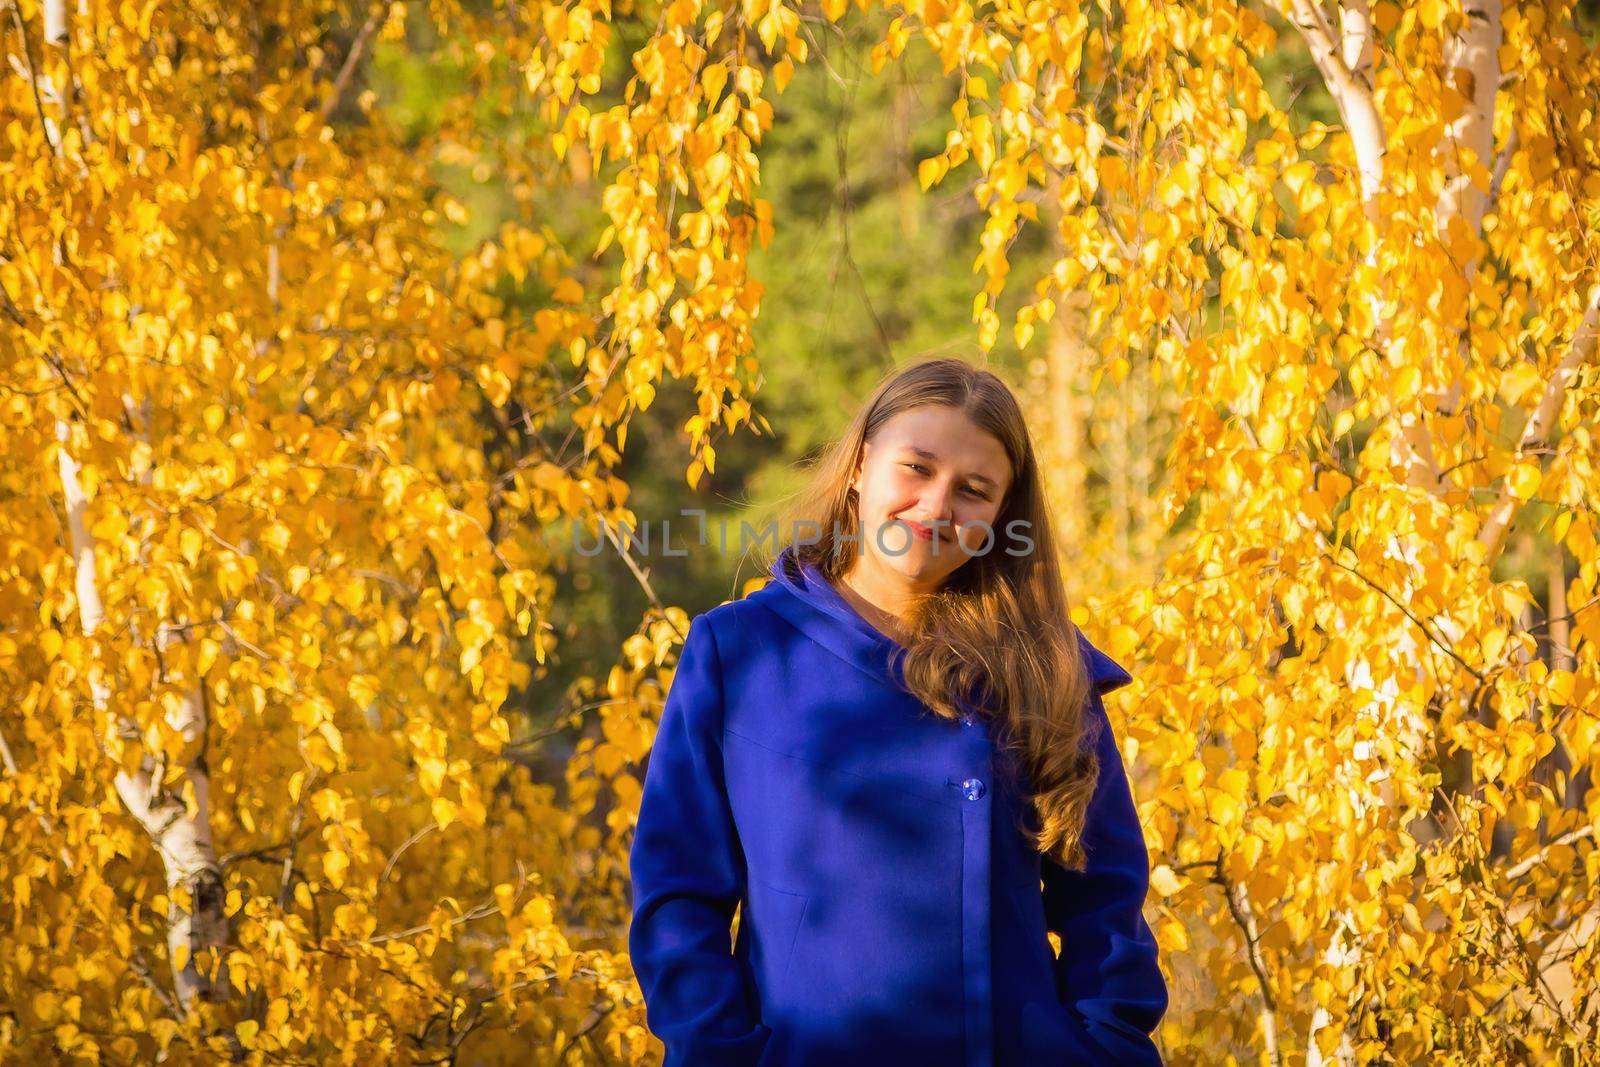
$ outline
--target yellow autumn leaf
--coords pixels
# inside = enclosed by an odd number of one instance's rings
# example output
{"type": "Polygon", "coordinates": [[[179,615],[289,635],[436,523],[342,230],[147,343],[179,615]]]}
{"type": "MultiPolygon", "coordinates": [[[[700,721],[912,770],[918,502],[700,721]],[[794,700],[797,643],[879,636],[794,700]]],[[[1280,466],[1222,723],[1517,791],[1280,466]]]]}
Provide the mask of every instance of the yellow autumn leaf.
{"type": "Polygon", "coordinates": [[[1530,500],[1536,496],[1543,479],[1543,473],[1537,460],[1521,460],[1513,465],[1507,472],[1506,478],[1508,487],[1514,497],[1520,500],[1530,500]]]}
{"type": "Polygon", "coordinates": [[[1173,871],[1171,867],[1165,864],[1155,866],[1151,873],[1151,887],[1162,896],[1171,896],[1181,891],[1183,887],[1183,882],[1173,871]]]}

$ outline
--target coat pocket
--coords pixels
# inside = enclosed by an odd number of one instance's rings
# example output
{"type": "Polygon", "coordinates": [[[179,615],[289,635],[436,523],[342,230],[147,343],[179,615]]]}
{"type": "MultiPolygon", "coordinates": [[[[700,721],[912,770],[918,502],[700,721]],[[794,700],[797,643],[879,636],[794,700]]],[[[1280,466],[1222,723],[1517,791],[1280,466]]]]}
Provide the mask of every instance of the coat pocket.
{"type": "Polygon", "coordinates": [[[1030,1001],[1023,1004],[1021,1012],[1021,1045],[1027,1056],[1026,1062],[1037,1067],[1066,1067],[1093,1062],[1093,1057],[1086,1058],[1087,1052],[1067,1009],[1058,1002],[1030,1001]]]}
{"type": "Polygon", "coordinates": [[[781,986],[787,973],[809,902],[808,895],[774,887],[759,878],[751,877],[747,882],[746,901],[751,933],[750,943],[751,961],[764,1006],[770,1002],[771,994],[781,986]]]}

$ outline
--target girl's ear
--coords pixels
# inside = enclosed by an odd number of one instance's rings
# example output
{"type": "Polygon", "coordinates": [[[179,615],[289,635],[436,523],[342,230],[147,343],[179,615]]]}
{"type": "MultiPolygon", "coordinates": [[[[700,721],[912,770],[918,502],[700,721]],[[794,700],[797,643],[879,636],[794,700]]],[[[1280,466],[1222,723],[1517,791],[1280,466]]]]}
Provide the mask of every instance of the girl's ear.
{"type": "Polygon", "coordinates": [[[864,442],[853,471],[848,488],[852,491],[859,493],[859,486],[867,451],[871,446],[871,442],[864,442]]]}

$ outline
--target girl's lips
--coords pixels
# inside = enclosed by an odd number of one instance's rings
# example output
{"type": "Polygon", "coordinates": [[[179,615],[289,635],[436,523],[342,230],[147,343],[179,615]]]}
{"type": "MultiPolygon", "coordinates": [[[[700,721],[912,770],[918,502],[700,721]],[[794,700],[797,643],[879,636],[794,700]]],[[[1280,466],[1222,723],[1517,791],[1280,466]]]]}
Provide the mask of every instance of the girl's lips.
{"type": "Polygon", "coordinates": [[[909,520],[905,520],[915,536],[926,541],[931,541],[935,539],[935,532],[930,528],[909,520]]]}

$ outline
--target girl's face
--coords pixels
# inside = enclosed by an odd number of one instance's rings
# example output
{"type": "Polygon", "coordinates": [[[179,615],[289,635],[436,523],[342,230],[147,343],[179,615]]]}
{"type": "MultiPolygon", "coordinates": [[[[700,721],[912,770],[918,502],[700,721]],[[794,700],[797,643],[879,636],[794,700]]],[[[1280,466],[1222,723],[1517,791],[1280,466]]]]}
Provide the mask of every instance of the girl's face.
{"type": "Polygon", "coordinates": [[[976,552],[1004,551],[1007,531],[994,528],[1014,472],[1001,442],[954,408],[936,405],[908,409],[892,417],[866,445],[852,484],[858,492],[858,514],[863,540],[858,552],[878,571],[898,573],[917,587],[934,588],[976,552]]]}

